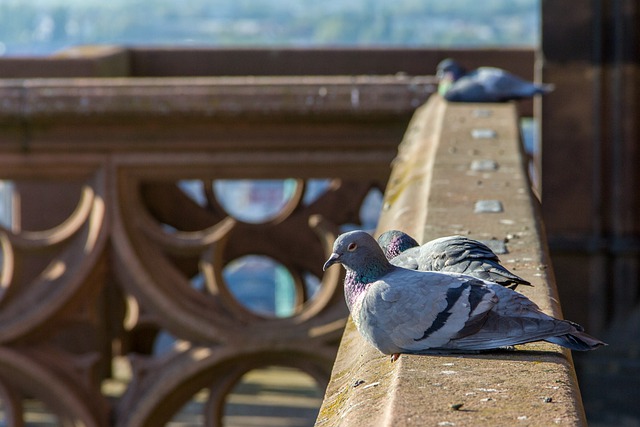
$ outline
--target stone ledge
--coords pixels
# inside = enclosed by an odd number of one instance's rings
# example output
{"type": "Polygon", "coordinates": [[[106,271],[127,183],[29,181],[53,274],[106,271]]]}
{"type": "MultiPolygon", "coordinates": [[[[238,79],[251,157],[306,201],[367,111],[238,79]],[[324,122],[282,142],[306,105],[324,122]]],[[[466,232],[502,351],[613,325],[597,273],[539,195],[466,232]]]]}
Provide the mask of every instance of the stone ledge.
{"type": "Polygon", "coordinates": [[[99,46],[79,46],[62,51],[50,56],[39,57],[35,56],[19,57],[0,57],[0,75],[4,79],[13,78],[18,79],[41,78],[66,78],[89,77],[105,77],[126,76],[130,75],[130,52],[126,47],[103,45],[99,46]]]}
{"type": "Polygon", "coordinates": [[[346,151],[355,146],[358,151],[383,151],[390,156],[384,159],[387,164],[408,121],[416,107],[422,104],[435,89],[434,76],[261,76],[239,77],[93,78],[32,79],[14,80],[0,78],[0,151],[4,153],[43,152],[90,153],[120,151],[169,152],[218,151],[222,149],[247,152],[257,145],[266,150],[293,149],[299,153],[302,139],[306,148],[317,153],[329,150],[346,151]]]}
{"type": "MultiPolygon", "coordinates": [[[[515,273],[531,281],[535,287],[520,290],[551,315],[562,316],[536,200],[530,191],[519,138],[518,118],[514,104],[450,104],[435,95],[415,113],[400,146],[385,196],[385,202],[378,232],[393,228],[405,230],[423,242],[442,235],[463,234],[481,240],[497,239],[506,243],[508,253],[501,256],[501,260],[515,273]],[[477,212],[474,208],[480,200],[499,200],[503,210],[498,212],[477,212]],[[492,160],[494,166],[488,170],[471,166],[475,160],[492,160]]],[[[514,352],[493,352],[479,355],[403,356],[395,363],[364,342],[350,321],[345,331],[316,426],[515,426],[586,425],[579,389],[570,352],[552,344],[536,343],[519,346],[514,352]]]]}
{"type": "Polygon", "coordinates": [[[9,79],[0,79],[0,117],[18,117],[28,120],[50,117],[88,118],[98,115],[103,121],[112,117],[147,116],[171,117],[176,115],[212,118],[219,116],[243,117],[255,115],[270,117],[282,113],[293,116],[327,115],[331,116],[352,115],[397,115],[408,116],[435,91],[437,80],[432,76],[410,76],[400,75],[370,76],[366,75],[344,76],[255,76],[233,77],[156,77],[152,78],[134,77],[9,79]]]}

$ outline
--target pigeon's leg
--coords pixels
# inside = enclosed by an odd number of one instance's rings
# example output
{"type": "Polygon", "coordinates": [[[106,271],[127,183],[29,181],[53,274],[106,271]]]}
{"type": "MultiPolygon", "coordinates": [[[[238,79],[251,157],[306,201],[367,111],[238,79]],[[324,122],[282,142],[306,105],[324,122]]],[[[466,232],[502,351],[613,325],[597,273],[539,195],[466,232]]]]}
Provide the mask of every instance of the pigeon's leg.
{"type": "Polygon", "coordinates": [[[400,355],[400,353],[394,353],[392,354],[390,359],[392,363],[399,359],[400,355]]]}

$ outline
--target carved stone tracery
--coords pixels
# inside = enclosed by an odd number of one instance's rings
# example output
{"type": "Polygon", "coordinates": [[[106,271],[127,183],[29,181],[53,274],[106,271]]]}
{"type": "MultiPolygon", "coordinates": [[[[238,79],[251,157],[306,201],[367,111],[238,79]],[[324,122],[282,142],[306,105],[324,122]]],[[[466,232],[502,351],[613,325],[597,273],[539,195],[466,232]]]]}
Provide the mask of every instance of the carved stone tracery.
{"type": "MultiPolygon", "coordinates": [[[[49,229],[38,231],[2,229],[0,237],[3,252],[0,279],[0,378],[4,415],[16,425],[22,424],[22,396],[33,396],[54,413],[61,425],[107,426],[111,421],[118,426],[148,426],[165,424],[196,392],[206,387],[210,393],[203,410],[207,426],[221,425],[226,395],[246,372],[271,365],[294,367],[313,377],[321,388],[326,385],[347,313],[343,300],[339,268],[322,273],[321,266],[339,229],[337,224],[359,224],[359,207],[369,191],[380,184],[372,181],[333,178],[327,190],[311,203],[303,203],[306,179],[298,177],[293,195],[277,215],[262,224],[245,223],[229,216],[214,195],[210,173],[204,172],[202,182],[207,202],[202,206],[190,199],[173,180],[168,181],[163,173],[138,175],[134,166],[122,164],[105,168],[98,166],[71,186],[61,180],[61,188],[79,188],[76,205],[66,219],[49,229]],[[293,315],[286,317],[265,316],[251,311],[230,292],[221,273],[228,262],[249,254],[265,255],[285,266],[293,279],[296,294],[293,315]],[[113,340],[130,360],[133,374],[122,397],[110,402],[101,392],[101,381],[110,371],[112,354],[108,343],[113,340]],[[152,350],[158,331],[167,331],[177,339],[172,349],[156,355],[152,350]],[[315,275],[320,280],[319,291],[312,298],[306,293],[303,274],[315,275]],[[205,283],[202,289],[193,288],[191,278],[200,274],[205,283]]],[[[16,180],[16,194],[23,198],[38,197],[37,180],[47,181],[47,190],[62,177],[41,175],[21,189],[19,175],[16,180]]]]}

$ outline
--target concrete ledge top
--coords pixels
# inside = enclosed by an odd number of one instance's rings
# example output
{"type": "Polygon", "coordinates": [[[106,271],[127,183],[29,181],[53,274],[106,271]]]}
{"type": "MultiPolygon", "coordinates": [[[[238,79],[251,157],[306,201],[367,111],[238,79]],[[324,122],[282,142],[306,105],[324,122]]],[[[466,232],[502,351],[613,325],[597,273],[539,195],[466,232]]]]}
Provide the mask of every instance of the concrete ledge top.
{"type": "MultiPolygon", "coordinates": [[[[444,235],[461,234],[477,239],[504,242],[508,252],[499,257],[510,270],[531,281],[534,287],[518,290],[533,300],[547,313],[562,317],[536,199],[531,193],[519,137],[518,119],[515,104],[450,104],[435,95],[414,115],[399,149],[385,195],[383,213],[377,233],[394,228],[408,232],[422,242],[444,235]],[[498,202],[499,210],[477,209],[478,201],[498,202]]],[[[431,356],[403,355],[394,363],[365,342],[350,321],[345,331],[316,426],[572,426],[586,425],[580,394],[570,352],[552,344],[536,343],[518,346],[513,352],[492,352],[476,355],[453,355],[431,356]]]]}

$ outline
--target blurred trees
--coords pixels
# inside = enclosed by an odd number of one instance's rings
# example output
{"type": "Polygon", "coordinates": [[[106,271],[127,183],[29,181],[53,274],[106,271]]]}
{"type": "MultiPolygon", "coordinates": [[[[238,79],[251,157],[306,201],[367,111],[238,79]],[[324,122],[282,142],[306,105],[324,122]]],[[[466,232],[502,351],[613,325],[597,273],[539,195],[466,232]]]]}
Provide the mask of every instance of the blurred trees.
{"type": "Polygon", "coordinates": [[[187,2],[175,0],[113,0],[106,2],[91,0],[0,0],[0,46],[4,46],[5,54],[47,54],[66,47],[87,44],[154,45],[160,44],[221,46],[310,45],[360,45],[447,46],[531,46],[538,43],[539,0],[398,0],[391,2],[384,0],[328,0],[313,2],[298,0],[233,0],[227,1],[191,0],[187,2]]]}

